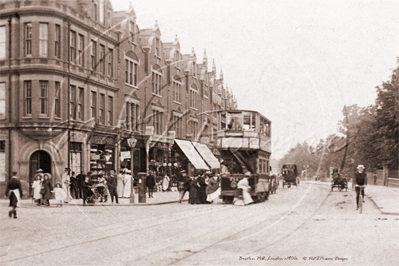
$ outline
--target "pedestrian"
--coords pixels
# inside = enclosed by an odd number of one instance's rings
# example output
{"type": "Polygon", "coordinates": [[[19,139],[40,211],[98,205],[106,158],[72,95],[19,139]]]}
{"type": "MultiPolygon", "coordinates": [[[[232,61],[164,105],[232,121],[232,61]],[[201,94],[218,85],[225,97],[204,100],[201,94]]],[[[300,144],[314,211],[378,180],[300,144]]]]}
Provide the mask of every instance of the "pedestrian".
{"type": "Polygon", "coordinates": [[[42,170],[40,168],[38,171],[37,169],[37,174],[35,175],[35,179],[32,186],[33,190],[33,198],[35,201],[36,205],[40,206],[41,204],[42,195],[40,193],[42,185],[42,174],[41,174],[42,170]],[[39,172],[40,170],[41,172],[39,172]]]}
{"type": "Polygon", "coordinates": [[[67,196],[64,202],[67,203],[69,202],[70,198],[70,178],[69,173],[70,169],[69,168],[65,168],[65,171],[62,177],[62,182],[61,184],[63,189],[67,196]]]}
{"type": "Polygon", "coordinates": [[[89,197],[90,198],[94,194],[91,188],[92,184],[90,180],[91,172],[89,172],[85,179],[85,181],[83,185],[83,205],[86,205],[86,200],[87,202],[89,197]]]}
{"type": "Polygon", "coordinates": [[[123,194],[125,198],[130,198],[131,194],[132,184],[132,176],[130,175],[131,171],[132,170],[125,169],[124,172],[124,179],[125,185],[124,192],[123,194]]]}
{"type": "Polygon", "coordinates": [[[119,170],[119,172],[117,176],[117,192],[119,197],[123,198],[124,196],[124,191],[125,185],[124,178],[122,170],[119,170]]]}
{"type": "Polygon", "coordinates": [[[5,194],[9,197],[9,207],[10,205],[11,209],[9,212],[9,217],[12,218],[16,219],[17,218],[17,214],[16,210],[18,203],[18,202],[23,195],[20,181],[17,178],[17,172],[12,172],[12,178],[8,181],[5,194]]]}
{"type": "Polygon", "coordinates": [[[146,181],[146,185],[148,188],[148,192],[149,198],[153,198],[153,190],[155,185],[155,181],[154,176],[152,171],[149,171],[149,175],[147,177],[146,181]]]}
{"type": "Polygon", "coordinates": [[[167,175],[168,174],[164,174],[164,176],[162,182],[163,192],[167,191],[169,187],[169,183],[170,179],[167,175]]]}
{"type": "Polygon", "coordinates": [[[252,197],[249,192],[252,189],[250,188],[248,178],[252,177],[250,172],[246,172],[244,178],[240,180],[237,184],[237,188],[239,189],[241,188],[242,189],[242,193],[241,197],[235,197],[234,200],[234,205],[238,206],[247,205],[251,203],[253,203],[253,201],[252,197]]]}
{"type": "Polygon", "coordinates": [[[219,182],[218,175],[211,175],[210,179],[209,177],[208,183],[206,188],[206,192],[207,196],[206,201],[209,205],[210,204],[216,199],[219,198],[220,192],[219,182]]]}
{"type": "Polygon", "coordinates": [[[199,185],[198,180],[197,181],[198,176],[194,176],[191,183],[189,197],[189,204],[197,204],[197,194],[199,185]]]}
{"type": "Polygon", "coordinates": [[[99,173],[98,184],[97,183],[96,188],[98,192],[100,199],[99,203],[100,202],[107,202],[107,195],[106,184],[107,182],[102,173],[101,172],[99,173]]]}
{"type": "Polygon", "coordinates": [[[374,167],[373,171],[374,185],[378,184],[377,183],[377,175],[376,170],[374,167]]]}
{"type": "Polygon", "coordinates": [[[83,186],[85,179],[85,175],[81,173],[78,175],[77,176],[77,184],[78,194],[78,198],[81,199],[83,198],[83,186]]]}
{"type": "MultiPolygon", "coordinates": [[[[360,190],[360,186],[367,186],[367,176],[365,172],[364,171],[364,166],[362,165],[358,165],[357,170],[358,170],[355,174],[355,179],[356,185],[355,183],[356,199],[356,210],[358,210],[359,204],[360,190]]],[[[365,188],[363,188],[362,192],[363,200],[364,198],[364,192],[365,188]]],[[[364,203],[364,200],[363,201],[364,203]]]]}
{"type": "Polygon", "coordinates": [[[42,188],[41,192],[43,200],[45,206],[50,206],[50,202],[49,201],[52,197],[52,192],[53,188],[51,183],[49,179],[49,175],[45,174],[44,175],[44,181],[42,184],[42,188]]]}
{"type": "Polygon", "coordinates": [[[203,175],[199,175],[198,180],[199,188],[198,186],[197,195],[197,204],[205,204],[206,202],[206,189],[207,185],[205,181],[205,177],[203,176],[206,174],[201,174],[203,175]]]}
{"type": "Polygon", "coordinates": [[[181,203],[183,199],[186,192],[190,192],[191,187],[192,179],[190,179],[187,175],[186,171],[184,169],[181,174],[181,182],[179,182],[180,198],[179,203],[181,203]]]}
{"type": "Polygon", "coordinates": [[[57,182],[55,185],[54,190],[53,189],[54,196],[56,200],[60,207],[62,207],[63,201],[65,200],[66,196],[66,195],[62,188],[61,189],[61,184],[57,182]]]}
{"type": "Polygon", "coordinates": [[[77,199],[78,199],[78,181],[75,175],[75,171],[74,173],[73,171],[70,177],[70,190],[72,198],[77,199]]]}
{"type": "Polygon", "coordinates": [[[117,177],[114,170],[110,170],[110,173],[107,184],[108,184],[109,194],[110,192],[111,202],[113,203],[115,198],[115,203],[118,204],[119,204],[118,200],[117,185],[117,177]]]}

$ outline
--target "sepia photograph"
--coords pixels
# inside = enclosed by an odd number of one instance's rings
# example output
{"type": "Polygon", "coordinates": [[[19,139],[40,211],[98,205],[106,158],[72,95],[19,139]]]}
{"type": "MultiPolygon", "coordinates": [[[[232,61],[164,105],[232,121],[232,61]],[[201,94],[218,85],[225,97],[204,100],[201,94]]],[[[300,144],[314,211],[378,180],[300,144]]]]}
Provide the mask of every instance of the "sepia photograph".
{"type": "Polygon", "coordinates": [[[399,265],[399,2],[395,0],[167,0],[0,0],[0,265],[399,265]]]}

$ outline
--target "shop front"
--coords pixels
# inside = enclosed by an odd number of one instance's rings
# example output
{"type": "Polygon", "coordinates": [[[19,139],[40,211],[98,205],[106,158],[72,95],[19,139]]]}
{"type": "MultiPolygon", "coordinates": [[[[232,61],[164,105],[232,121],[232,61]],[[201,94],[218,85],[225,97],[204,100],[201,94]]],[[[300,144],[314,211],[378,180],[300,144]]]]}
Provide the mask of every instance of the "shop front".
{"type": "Polygon", "coordinates": [[[182,169],[187,171],[189,176],[193,176],[196,171],[203,170],[209,170],[208,166],[202,158],[194,146],[191,141],[175,139],[175,143],[173,147],[175,157],[181,164],[182,169]]]}
{"type": "Polygon", "coordinates": [[[90,141],[90,164],[89,169],[92,173],[92,179],[97,179],[99,174],[109,174],[110,170],[115,170],[115,164],[116,152],[115,145],[116,137],[114,136],[99,134],[95,133],[90,141]]]}
{"type": "Polygon", "coordinates": [[[133,176],[137,176],[137,173],[142,172],[146,172],[147,163],[146,148],[146,137],[137,136],[135,137],[128,137],[124,138],[121,142],[120,154],[119,159],[120,157],[120,169],[124,169],[132,171],[133,168],[133,176]]]}

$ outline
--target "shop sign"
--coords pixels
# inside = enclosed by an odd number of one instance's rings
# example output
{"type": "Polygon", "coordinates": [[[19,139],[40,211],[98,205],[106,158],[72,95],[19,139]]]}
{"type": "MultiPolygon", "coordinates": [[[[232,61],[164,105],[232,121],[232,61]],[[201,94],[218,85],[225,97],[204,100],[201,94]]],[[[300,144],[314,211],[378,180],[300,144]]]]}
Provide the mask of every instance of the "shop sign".
{"type": "Polygon", "coordinates": [[[169,143],[155,142],[150,142],[149,147],[151,148],[155,148],[160,149],[166,151],[170,150],[169,149],[169,143]]]}
{"type": "Polygon", "coordinates": [[[124,161],[126,159],[130,159],[131,157],[131,152],[129,151],[122,151],[121,154],[121,161],[124,161]]]}
{"type": "Polygon", "coordinates": [[[82,132],[78,131],[71,131],[70,133],[70,137],[71,141],[76,142],[84,142],[85,136],[86,134],[82,132]]]}
{"type": "Polygon", "coordinates": [[[110,145],[114,145],[115,143],[115,138],[112,136],[106,136],[98,135],[94,135],[91,140],[91,143],[95,144],[110,145]]]}
{"type": "Polygon", "coordinates": [[[137,140],[136,138],[129,138],[128,140],[127,138],[127,142],[129,146],[129,147],[134,148],[136,146],[137,140]]]}

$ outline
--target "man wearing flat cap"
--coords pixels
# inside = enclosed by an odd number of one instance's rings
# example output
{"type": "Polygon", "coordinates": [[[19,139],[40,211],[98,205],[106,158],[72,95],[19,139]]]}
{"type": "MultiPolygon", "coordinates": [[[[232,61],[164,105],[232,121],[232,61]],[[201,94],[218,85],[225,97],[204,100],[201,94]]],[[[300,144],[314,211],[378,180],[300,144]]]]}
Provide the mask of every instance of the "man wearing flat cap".
{"type": "MultiPolygon", "coordinates": [[[[357,170],[358,170],[355,174],[355,180],[356,184],[355,185],[356,197],[356,201],[357,205],[356,209],[358,209],[359,204],[360,186],[367,186],[367,176],[363,169],[366,168],[362,165],[358,165],[357,170]]],[[[362,193],[363,199],[364,197],[364,190],[363,188],[362,193]]]]}

